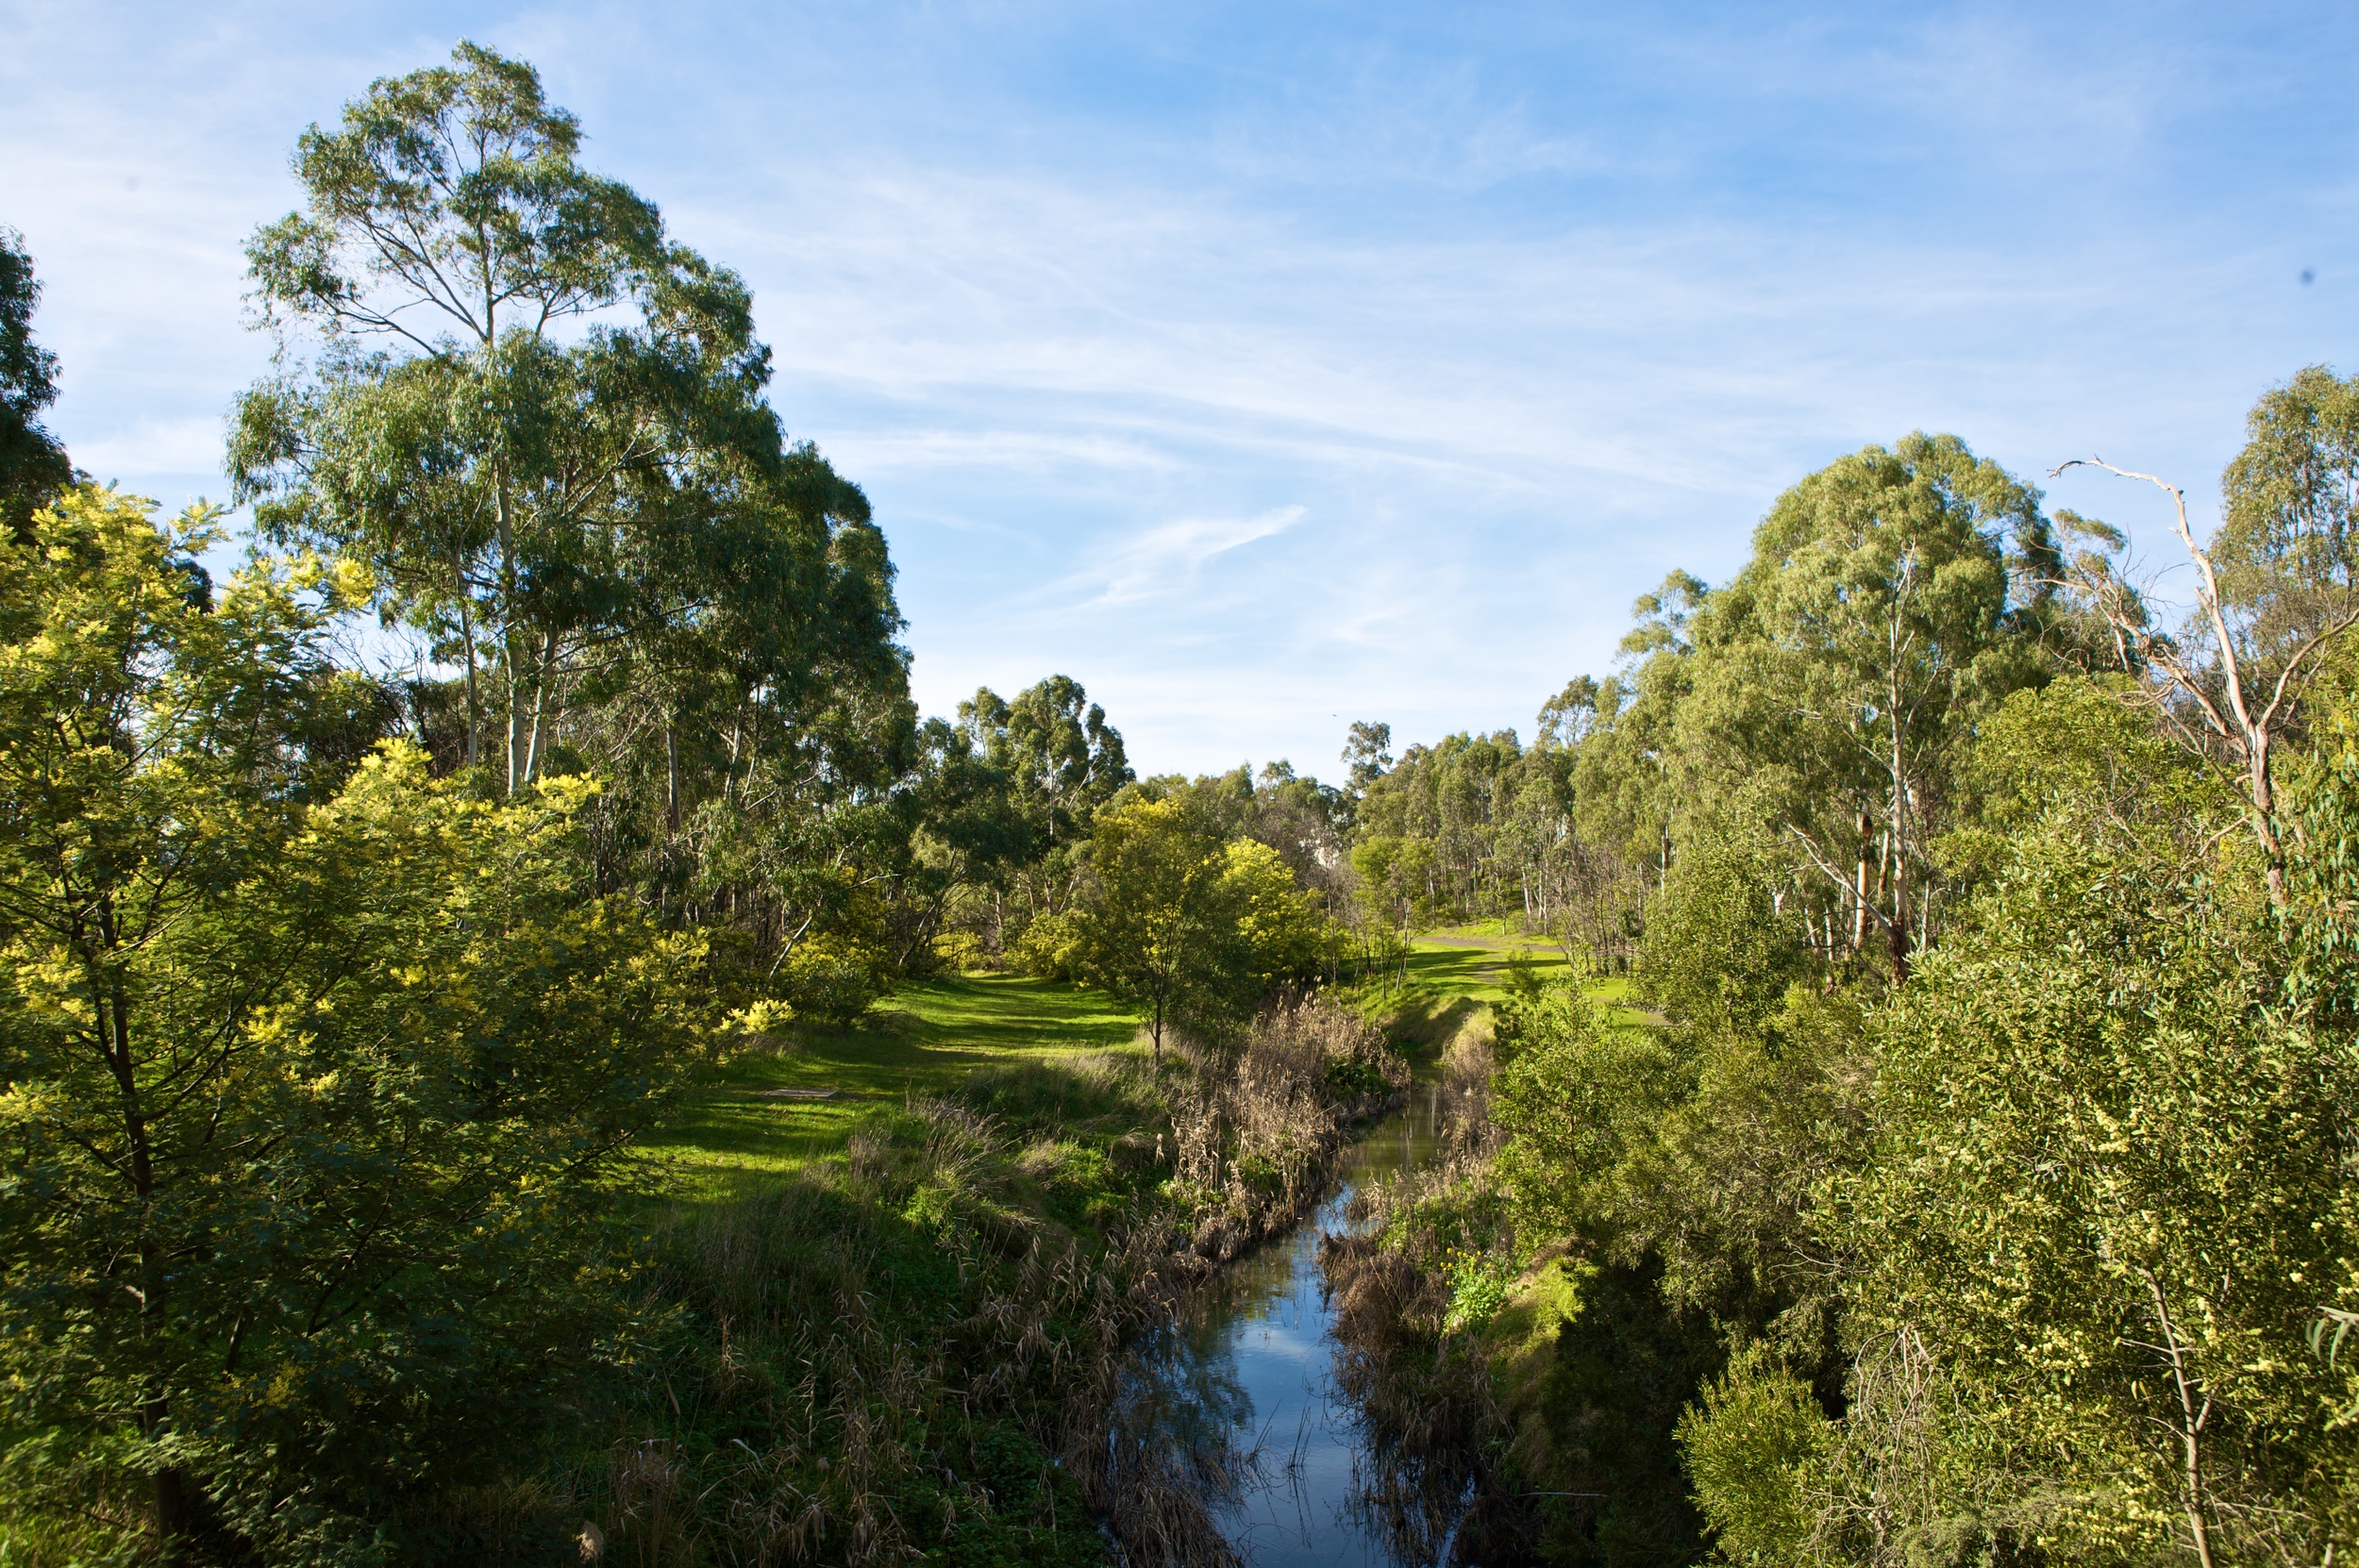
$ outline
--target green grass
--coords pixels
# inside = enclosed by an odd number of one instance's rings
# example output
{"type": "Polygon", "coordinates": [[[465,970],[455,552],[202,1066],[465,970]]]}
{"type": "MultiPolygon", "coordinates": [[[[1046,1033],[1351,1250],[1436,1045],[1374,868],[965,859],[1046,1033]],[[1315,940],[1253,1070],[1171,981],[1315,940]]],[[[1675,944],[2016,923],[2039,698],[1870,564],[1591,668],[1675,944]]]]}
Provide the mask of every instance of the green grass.
{"type": "MultiPolygon", "coordinates": [[[[1489,921],[1429,932],[1412,941],[1407,988],[1371,993],[1381,1006],[1390,1001],[1436,1014],[1463,997],[1476,1003],[1497,1003],[1507,998],[1508,959],[1519,952],[1531,962],[1537,976],[1544,981],[1562,981],[1570,972],[1562,948],[1541,938],[1501,932],[1500,924],[1489,921]]],[[[1612,976],[1592,980],[1588,991],[1607,1004],[1614,1025],[1637,1026],[1660,1023],[1661,1018],[1630,1001],[1631,982],[1627,976],[1612,976]]]]}
{"type": "Polygon", "coordinates": [[[1101,992],[1014,976],[975,975],[906,985],[849,1029],[798,1026],[779,1052],[745,1052],[705,1073],[666,1123],[639,1144],[643,1155],[670,1166],[693,1194],[717,1197],[839,1152],[864,1116],[904,1105],[909,1097],[954,1089],[978,1069],[1012,1066],[1081,1051],[1132,1052],[1139,1016],[1101,992]],[[825,1102],[761,1098],[761,1091],[785,1087],[835,1089],[837,1097],[825,1102]]]}
{"type": "MultiPolygon", "coordinates": [[[[840,1154],[863,1117],[903,1106],[911,1096],[952,1091],[977,1070],[1045,1062],[1078,1052],[1134,1054],[1140,1016],[1102,992],[1017,976],[978,974],[906,985],[848,1029],[797,1026],[778,1052],[745,1052],[702,1074],[666,1123],[640,1143],[641,1156],[667,1166],[683,1196],[711,1199],[744,1193],[807,1163],[840,1154]],[[822,1102],[762,1098],[761,1091],[788,1087],[834,1089],[837,1096],[822,1102]]],[[[1506,961],[1514,952],[1526,953],[1542,979],[1561,979],[1568,970],[1561,949],[1528,937],[1505,936],[1491,923],[1427,934],[1413,943],[1408,988],[1373,989],[1368,1001],[1396,1019],[1395,1032],[1425,1071],[1463,1019],[1479,1007],[1505,999],[1506,961]]],[[[1593,986],[1620,1025],[1654,1021],[1628,1002],[1629,981],[1616,976],[1593,986]]]]}
{"type": "Polygon", "coordinates": [[[1412,985],[1443,996],[1464,996],[1494,1003],[1506,997],[1507,960],[1517,952],[1526,956],[1542,980],[1562,980],[1568,970],[1562,949],[1540,939],[1500,935],[1489,922],[1481,925],[1431,932],[1413,942],[1409,963],[1412,985]]]}

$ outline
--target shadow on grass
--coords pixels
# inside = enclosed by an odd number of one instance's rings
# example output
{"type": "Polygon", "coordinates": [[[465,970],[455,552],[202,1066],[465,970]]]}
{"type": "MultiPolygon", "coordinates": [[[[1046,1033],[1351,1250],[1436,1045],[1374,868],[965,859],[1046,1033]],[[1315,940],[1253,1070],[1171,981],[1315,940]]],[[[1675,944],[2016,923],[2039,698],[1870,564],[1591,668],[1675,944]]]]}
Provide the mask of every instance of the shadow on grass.
{"type": "Polygon", "coordinates": [[[880,1108],[899,1108],[912,1096],[951,1092],[975,1072],[1075,1051],[1129,1050],[1138,1029],[1137,1016],[1103,993],[1020,976],[972,975],[908,985],[848,1028],[798,1025],[776,1050],[743,1052],[704,1073],[662,1126],[641,1143],[648,1159],[671,1167],[694,1198],[741,1195],[774,1176],[839,1153],[861,1120],[880,1108]],[[764,1091],[783,1088],[834,1091],[832,1099],[762,1098],[764,1091]]]}

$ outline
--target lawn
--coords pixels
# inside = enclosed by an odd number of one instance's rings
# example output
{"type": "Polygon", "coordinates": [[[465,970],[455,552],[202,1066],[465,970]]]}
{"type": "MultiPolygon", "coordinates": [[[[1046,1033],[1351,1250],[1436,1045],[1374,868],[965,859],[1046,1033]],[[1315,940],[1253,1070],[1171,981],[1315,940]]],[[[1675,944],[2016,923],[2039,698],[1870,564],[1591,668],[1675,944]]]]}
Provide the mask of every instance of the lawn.
{"type": "Polygon", "coordinates": [[[871,1109],[954,1087],[975,1069],[1081,1051],[1133,1051],[1137,1014],[1100,992],[1015,976],[974,975],[906,985],[851,1028],[797,1027],[792,1044],[778,1052],[746,1052],[706,1073],[665,1125],[640,1143],[643,1155],[672,1165],[693,1191],[712,1196],[839,1152],[861,1117],[871,1109]],[[828,1100],[765,1098],[761,1092],[784,1088],[834,1090],[828,1100]]]}
{"type": "MultiPolygon", "coordinates": [[[[1137,1053],[1138,1014],[1099,991],[1016,976],[976,974],[911,984],[885,999],[853,1028],[797,1027],[780,1051],[743,1053],[703,1074],[670,1118],[638,1145],[643,1156],[669,1166],[691,1196],[717,1197],[841,1152],[852,1129],[872,1110],[956,1087],[974,1070],[1082,1052],[1137,1053]],[[834,1090],[827,1100],[765,1097],[765,1090],[834,1090]]],[[[1432,1072],[1439,1048],[1470,1012],[1506,997],[1506,961],[1521,950],[1543,979],[1562,979],[1567,969],[1562,950],[1529,938],[1502,936],[1493,927],[1463,927],[1427,934],[1413,944],[1408,989],[1378,993],[1369,1000],[1397,1016],[1395,1031],[1422,1072],[1432,1072]]],[[[1595,985],[1619,1025],[1654,1021],[1627,1003],[1628,980],[1614,976],[1595,985]]]]}
{"type": "Polygon", "coordinates": [[[1462,995],[1491,1003],[1506,998],[1507,960],[1520,952],[1543,980],[1562,980],[1568,970],[1562,949],[1545,940],[1522,936],[1502,936],[1489,924],[1429,932],[1414,941],[1409,962],[1412,985],[1446,996],[1462,995]]]}
{"type": "MultiPolygon", "coordinates": [[[[1520,952],[1542,981],[1561,982],[1569,974],[1563,949],[1544,939],[1518,934],[1503,934],[1497,923],[1486,922],[1429,932],[1413,940],[1409,960],[1408,996],[1442,1006],[1461,997],[1494,1004],[1507,997],[1508,959],[1520,952]]],[[[1614,1023],[1629,1026],[1661,1023],[1659,1016],[1631,1003],[1628,976],[1611,976],[1592,981],[1589,992],[1607,1004],[1614,1023]]]]}

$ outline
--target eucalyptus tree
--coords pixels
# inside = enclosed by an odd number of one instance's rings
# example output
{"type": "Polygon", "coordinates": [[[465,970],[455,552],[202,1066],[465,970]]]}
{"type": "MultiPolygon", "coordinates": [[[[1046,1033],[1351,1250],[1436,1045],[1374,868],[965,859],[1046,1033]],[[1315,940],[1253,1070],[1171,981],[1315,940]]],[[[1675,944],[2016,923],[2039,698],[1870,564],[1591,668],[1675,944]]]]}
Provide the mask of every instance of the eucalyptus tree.
{"type": "Polygon", "coordinates": [[[26,536],[32,510],[73,480],[72,467],[62,448],[39,422],[40,412],[56,400],[57,358],[33,341],[29,326],[42,292],[21,234],[0,226],[0,522],[20,538],[26,536]]]}
{"type": "Polygon", "coordinates": [[[1393,766],[1391,726],[1385,722],[1355,721],[1351,726],[1341,758],[1347,765],[1347,789],[1356,799],[1393,766]]]}
{"type": "Polygon", "coordinates": [[[1018,870],[1028,915],[1057,914],[1071,901],[1083,864],[1080,849],[1091,839],[1093,819],[1133,777],[1120,732],[1108,723],[1102,706],[1090,701],[1080,682],[1056,674],[1005,700],[986,687],[958,708],[958,720],[982,757],[1006,775],[1029,839],[1018,870]]]}
{"type": "Polygon", "coordinates": [[[789,511],[779,425],[760,395],[770,372],[742,281],[668,238],[656,207],[625,185],[581,167],[577,121],[547,102],[532,67],[462,42],[449,64],[374,83],[333,127],[306,131],[293,159],[308,207],[257,231],[248,246],[259,323],[278,334],[281,371],[240,400],[229,459],[237,499],[253,501],[265,532],[346,553],[378,574],[382,613],[422,626],[464,672],[470,762],[483,762],[487,726],[505,720],[503,779],[511,792],[539,772],[561,688],[647,628],[691,620],[728,580],[733,535],[757,534],[789,511]]]}
{"type": "Polygon", "coordinates": [[[1737,811],[1765,820],[1848,905],[1854,951],[1864,946],[1870,921],[1885,935],[1895,977],[1902,977],[1934,911],[1919,888],[1931,870],[1929,843],[1949,803],[1951,778],[1976,717],[2009,692],[2046,677],[2038,640],[2059,572],[2055,546],[2036,492],[1952,437],[1918,434],[1838,459],[1783,493],[1756,532],[1751,562],[1698,616],[1693,691],[1680,708],[1681,745],[1700,776],[1737,811]]]}
{"type": "Polygon", "coordinates": [[[2301,732],[2308,690],[2359,619],[2359,540],[2353,537],[2354,506],[2359,503],[2359,377],[2345,379],[2314,365],[2262,396],[2247,418],[2248,442],[2222,475],[2225,517],[2210,546],[2199,543],[2189,524],[2183,488],[2093,459],[2072,462],[2155,484],[2172,498],[2174,532],[2193,567],[2194,612],[2176,635],[2156,624],[2151,590],[2133,581],[2121,531],[2095,520],[2061,514],[2083,546],[2068,561],[2067,579],[2116,660],[2143,678],[2128,688],[2189,748],[2230,764],[2240,777],[2273,904],[2286,903],[2286,853],[2279,830],[2275,753],[2280,741],[2301,732]]]}
{"type": "Polygon", "coordinates": [[[1016,801],[1009,773],[987,757],[968,729],[940,718],[930,718],[918,727],[918,759],[906,799],[914,823],[907,866],[898,880],[894,919],[896,962],[905,970],[926,963],[929,945],[941,934],[962,900],[1001,885],[1023,861],[1030,843],[1027,822],[1016,801]]]}
{"type": "MultiPolygon", "coordinates": [[[[1821,1548],[1945,1545],[1949,1560],[2004,1558],[2011,1540],[2052,1561],[2337,1561],[2359,1543],[2359,1373],[2316,1333],[2359,1309],[2359,1211],[2349,1177],[2354,1039],[2349,925],[2354,759],[2342,746],[2305,763],[2285,789],[2291,920],[2268,909],[2257,865],[2213,852],[2238,814],[2232,788],[2094,685],[2067,679],[2008,702],[1976,743],[2001,771],[2009,864],[1978,896],[1976,917],[1931,957],[1904,993],[1867,1022],[1875,1084],[1865,1157],[1822,1191],[1816,1256],[1839,1259],[1853,1360],[1837,1424],[1811,1407],[1783,1490],[1815,1515],[1810,1543],[1821,1548]]],[[[1754,1448],[1757,1477],[1784,1460],[1757,1419],[1722,1428],[1754,1448]]],[[[1726,1523],[1755,1510],[1715,1476],[1698,1476],[1726,1523]]]]}
{"type": "Polygon", "coordinates": [[[1649,867],[1659,892],[1668,872],[1673,826],[1679,817],[1684,784],[1677,773],[1673,741],[1674,719],[1692,684],[1690,626],[1710,597],[1709,586],[1687,572],[1675,571],[1654,592],[1639,596],[1633,607],[1635,624],[1619,645],[1626,670],[1600,685],[1589,726],[1577,754],[1574,775],[1577,829],[1585,841],[1615,850],[1631,868],[1649,867]]]}

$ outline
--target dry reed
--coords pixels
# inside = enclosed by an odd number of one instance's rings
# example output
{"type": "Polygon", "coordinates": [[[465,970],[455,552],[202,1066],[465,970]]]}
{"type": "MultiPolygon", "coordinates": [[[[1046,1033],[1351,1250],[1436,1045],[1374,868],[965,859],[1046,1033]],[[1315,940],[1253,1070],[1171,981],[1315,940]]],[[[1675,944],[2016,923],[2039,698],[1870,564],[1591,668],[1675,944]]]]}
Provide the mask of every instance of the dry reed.
{"type": "Polygon", "coordinates": [[[842,1159],[735,1202],[676,1216],[658,1239],[646,1316],[673,1326],[639,1367],[640,1388],[601,1464],[578,1471],[569,1494],[601,1535],[605,1560],[640,1565],[907,1564],[962,1531],[1003,1529],[1035,1559],[1078,1529],[1129,1564],[1233,1568],[1210,1508],[1250,1458],[1223,1443],[1175,1444],[1141,1404],[1136,1347],[1173,1316],[1191,1282],[1316,1204],[1352,1120],[1387,1105],[1408,1076],[1375,1031],[1341,1006],[1312,1000],[1271,1010],[1232,1052],[1189,1049],[1186,1067],[1162,1077],[1107,1059],[1046,1063],[979,1077],[958,1094],[915,1100],[855,1131],[842,1159]],[[1058,1182],[1099,1181],[1087,1227],[1058,1219],[1058,1182]],[[1012,1441],[1033,1458],[993,1469],[1012,1441]]]}

